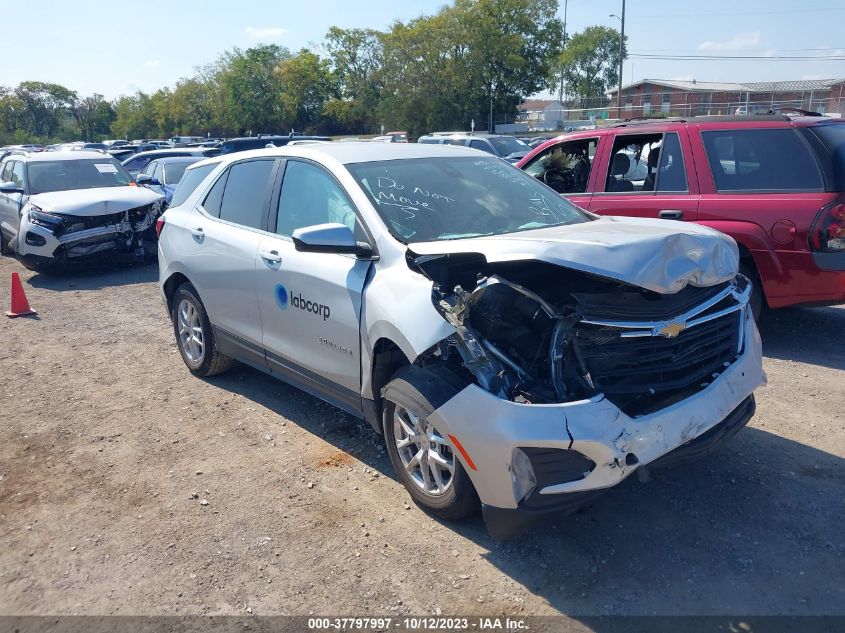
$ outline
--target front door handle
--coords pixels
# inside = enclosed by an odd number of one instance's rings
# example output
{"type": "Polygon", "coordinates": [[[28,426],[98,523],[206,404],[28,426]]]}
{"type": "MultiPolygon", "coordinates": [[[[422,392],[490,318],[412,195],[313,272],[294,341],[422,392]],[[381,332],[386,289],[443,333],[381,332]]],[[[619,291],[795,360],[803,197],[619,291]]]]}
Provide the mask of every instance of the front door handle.
{"type": "Polygon", "coordinates": [[[680,210],[660,210],[658,216],[662,219],[679,220],[683,218],[684,211],[680,210]]]}
{"type": "Polygon", "coordinates": [[[277,251],[273,250],[273,251],[262,250],[258,253],[262,259],[269,264],[282,264],[282,258],[277,251]]]}

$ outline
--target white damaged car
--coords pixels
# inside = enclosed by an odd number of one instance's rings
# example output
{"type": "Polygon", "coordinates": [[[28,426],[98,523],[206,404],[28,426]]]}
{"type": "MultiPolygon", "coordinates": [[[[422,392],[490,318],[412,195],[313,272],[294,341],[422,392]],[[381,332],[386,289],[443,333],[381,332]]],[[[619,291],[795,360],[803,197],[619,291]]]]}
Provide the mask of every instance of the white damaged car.
{"type": "Polygon", "coordinates": [[[0,251],[17,256],[28,269],[42,270],[99,257],[141,259],[156,252],[155,223],[160,213],[163,196],[148,189],[136,186],[128,172],[111,156],[97,151],[30,153],[11,153],[0,164],[0,251]]]}
{"type": "Polygon", "coordinates": [[[742,428],[755,412],[754,390],[764,382],[760,338],[748,307],[751,285],[738,271],[739,253],[731,237],[699,225],[664,220],[599,217],[584,212],[546,186],[498,158],[471,149],[437,145],[346,143],[259,150],[225,157],[185,199],[167,210],[158,221],[161,288],[183,361],[194,375],[209,376],[226,370],[235,359],[287,381],[369,421],[382,436],[397,475],[417,504],[440,517],[457,520],[482,507],[491,534],[507,537],[536,517],[579,507],[632,474],[701,456],[742,428]]]}

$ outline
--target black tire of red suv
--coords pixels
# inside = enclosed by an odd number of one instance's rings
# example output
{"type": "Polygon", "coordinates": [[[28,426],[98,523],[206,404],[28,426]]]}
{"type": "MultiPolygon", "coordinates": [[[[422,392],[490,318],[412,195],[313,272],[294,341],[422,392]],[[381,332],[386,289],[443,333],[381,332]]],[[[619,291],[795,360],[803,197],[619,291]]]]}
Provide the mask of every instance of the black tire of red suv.
{"type": "Polygon", "coordinates": [[[178,350],[186,366],[193,375],[200,377],[209,377],[226,371],[235,363],[232,358],[220,353],[214,333],[206,311],[195,288],[189,283],[184,283],[177,288],[172,300],[171,317],[178,350]],[[179,316],[178,311],[183,302],[188,302],[196,313],[201,326],[203,342],[203,353],[200,359],[192,360],[184,347],[180,337],[179,316]]]}
{"type": "Polygon", "coordinates": [[[471,480],[456,455],[451,484],[446,492],[436,496],[423,492],[405,467],[399,454],[394,429],[394,415],[398,407],[424,421],[440,406],[457,392],[455,387],[434,372],[415,366],[399,369],[383,390],[382,425],[388,455],[398,476],[416,504],[428,513],[446,520],[458,520],[477,514],[480,509],[480,501],[471,480]]]}
{"type": "Polygon", "coordinates": [[[752,284],[752,291],[749,303],[754,320],[758,321],[765,306],[765,302],[760,281],[756,271],[745,265],[740,265],[739,272],[750,280],[752,284]]]}

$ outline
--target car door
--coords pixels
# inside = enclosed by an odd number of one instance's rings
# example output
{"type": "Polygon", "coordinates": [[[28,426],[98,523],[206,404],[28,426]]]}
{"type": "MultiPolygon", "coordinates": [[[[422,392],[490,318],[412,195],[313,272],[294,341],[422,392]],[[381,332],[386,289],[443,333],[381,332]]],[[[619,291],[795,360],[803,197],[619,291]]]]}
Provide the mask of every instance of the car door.
{"type": "Polygon", "coordinates": [[[237,355],[264,366],[264,357],[261,351],[262,329],[256,291],[255,265],[259,244],[264,239],[269,205],[277,164],[274,158],[237,161],[221,174],[191,217],[190,227],[191,239],[183,250],[182,257],[205,306],[211,322],[220,333],[225,344],[238,346],[237,355]]]}
{"type": "Polygon", "coordinates": [[[594,168],[599,151],[605,139],[601,136],[568,140],[555,144],[538,153],[522,169],[532,176],[542,181],[559,193],[583,209],[588,209],[597,178],[594,168]]]}
{"type": "Polygon", "coordinates": [[[274,194],[277,212],[271,215],[272,235],[261,240],[256,260],[256,277],[263,332],[263,343],[271,371],[346,410],[355,413],[361,412],[360,320],[362,293],[371,262],[348,255],[296,251],[291,236],[296,229],[331,222],[345,224],[356,232],[359,240],[367,240],[353,203],[337,180],[323,166],[302,160],[287,160],[278,194],[274,194]]]}
{"type": "MultiPolygon", "coordinates": [[[[0,193],[0,228],[8,241],[18,234],[20,223],[20,212],[24,202],[24,193],[16,192],[14,193],[0,193]]],[[[0,172],[0,182],[12,182],[25,191],[25,166],[23,162],[18,160],[8,160],[0,172]]]]}
{"type": "Polygon", "coordinates": [[[589,211],[603,215],[616,215],[692,221],[696,220],[699,201],[698,183],[692,165],[691,151],[685,129],[664,132],[642,133],[630,132],[618,133],[614,136],[609,158],[603,162],[602,177],[590,202],[589,211]]]}

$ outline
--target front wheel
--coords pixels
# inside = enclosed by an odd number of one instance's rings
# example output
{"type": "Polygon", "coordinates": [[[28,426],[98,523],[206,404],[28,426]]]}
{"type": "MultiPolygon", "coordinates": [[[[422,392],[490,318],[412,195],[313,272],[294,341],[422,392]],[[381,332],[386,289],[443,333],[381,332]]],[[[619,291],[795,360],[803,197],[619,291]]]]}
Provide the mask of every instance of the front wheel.
{"type": "Polygon", "coordinates": [[[749,300],[749,304],[754,320],[758,322],[765,303],[760,280],[757,274],[752,269],[744,265],[740,265],[739,272],[743,275],[748,278],[752,285],[752,292],[749,300]]]}
{"type": "Polygon", "coordinates": [[[476,513],[479,508],[479,499],[469,477],[454,452],[450,441],[444,437],[429,419],[432,413],[455,392],[454,388],[434,373],[414,366],[399,370],[384,390],[383,418],[382,423],[388,454],[397,474],[415,502],[433,515],[449,520],[461,519],[476,513]]]}
{"type": "Polygon", "coordinates": [[[173,299],[171,316],[178,348],[184,362],[193,375],[206,377],[221,373],[229,369],[234,362],[231,358],[220,353],[215,336],[203,304],[193,286],[186,282],[177,289],[173,299]]]}

